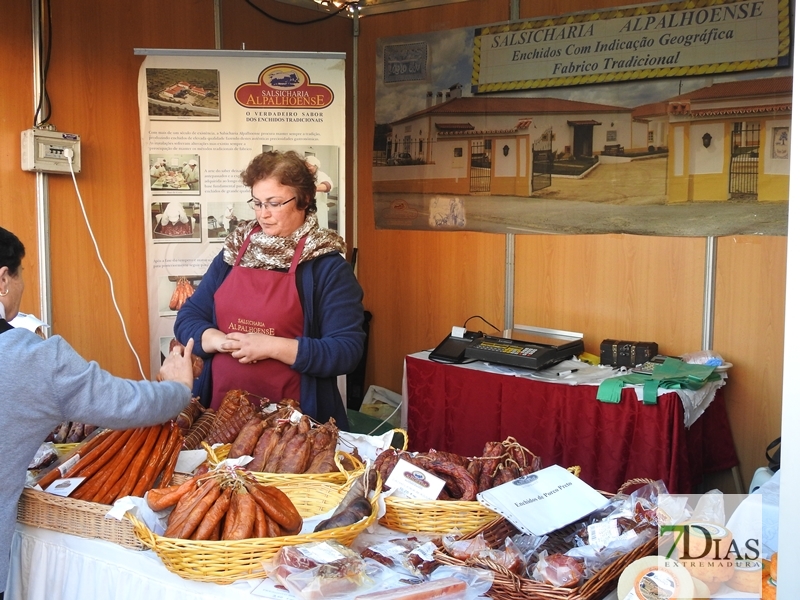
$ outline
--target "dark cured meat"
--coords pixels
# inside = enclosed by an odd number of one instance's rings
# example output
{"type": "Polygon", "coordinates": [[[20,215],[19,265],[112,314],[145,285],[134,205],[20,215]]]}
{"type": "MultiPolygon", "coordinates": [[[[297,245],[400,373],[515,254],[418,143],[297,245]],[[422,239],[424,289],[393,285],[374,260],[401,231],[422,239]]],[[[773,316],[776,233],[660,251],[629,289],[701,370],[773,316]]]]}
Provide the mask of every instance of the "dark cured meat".
{"type": "Polygon", "coordinates": [[[274,473],[276,472],[286,446],[291,439],[296,435],[297,428],[289,423],[284,430],[278,442],[266,462],[264,468],[264,472],[274,473]]]}
{"type": "Polygon", "coordinates": [[[264,430],[265,424],[259,415],[255,415],[246,423],[237,436],[231,446],[228,456],[228,458],[236,458],[247,455],[252,456],[254,449],[264,430]]]}
{"type": "Polygon", "coordinates": [[[479,493],[492,487],[492,483],[496,470],[500,463],[505,450],[501,442],[487,442],[484,447],[483,457],[480,476],[477,483],[479,493]]]}
{"type": "Polygon", "coordinates": [[[317,453],[312,459],[305,473],[310,474],[317,474],[335,472],[337,468],[335,460],[336,443],[329,443],[328,447],[317,453]]]}
{"type": "Polygon", "coordinates": [[[256,472],[263,472],[265,464],[279,440],[282,430],[278,427],[269,427],[260,436],[253,453],[253,459],[246,467],[248,470],[256,472]]]}
{"type": "Polygon", "coordinates": [[[275,473],[304,473],[308,467],[310,460],[311,443],[307,434],[298,432],[286,445],[281,458],[276,469],[275,473]]]}

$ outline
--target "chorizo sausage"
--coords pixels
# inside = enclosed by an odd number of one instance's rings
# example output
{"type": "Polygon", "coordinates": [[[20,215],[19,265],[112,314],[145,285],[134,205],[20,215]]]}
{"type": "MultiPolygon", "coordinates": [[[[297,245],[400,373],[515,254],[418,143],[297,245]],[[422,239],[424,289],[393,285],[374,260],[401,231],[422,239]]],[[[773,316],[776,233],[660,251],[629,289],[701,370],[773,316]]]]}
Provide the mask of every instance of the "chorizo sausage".
{"type": "Polygon", "coordinates": [[[225,515],[230,505],[232,492],[232,488],[228,488],[220,493],[203,517],[192,536],[192,539],[199,540],[206,540],[210,539],[217,528],[220,522],[225,515]]]}
{"type": "Polygon", "coordinates": [[[285,446],[280,460],[275,470],[276,473],[304,473],[308,466],[310,458],[311,444],[307,434],[298,432],[285,446]]]}
{"type": "Polygon", "coordinates": [[[232,444],[227,458],[236,458],[247,455],[252,456],[255,447],[265,427],[265,422],[260,416],[256,415],[248,421],[236,437],[232,444]]]}
{"type": "Polygon", "coordinates": [[[302,527],[303,521],[301,516],[294,505],[285,493],[278,489],[272,486],[263,486],[256,483],[247,482],[246,486],[255,501],[264,509],[265,513],[290,535],[298,534],[302,527]]]}

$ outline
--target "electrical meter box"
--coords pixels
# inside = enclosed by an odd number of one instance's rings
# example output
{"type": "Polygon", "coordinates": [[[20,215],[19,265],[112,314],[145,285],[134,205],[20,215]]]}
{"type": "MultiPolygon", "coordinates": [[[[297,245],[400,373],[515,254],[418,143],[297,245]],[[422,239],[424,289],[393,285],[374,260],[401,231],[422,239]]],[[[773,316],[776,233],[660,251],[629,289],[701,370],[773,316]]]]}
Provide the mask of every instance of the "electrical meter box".
{"type": "Polygon", "coordinates": [[[65,151],[69,149],[73,152],[72,163],[72,169],[75,173],[79,173],[81,169],[80,137],[76,134],[40,129],[31,129],[22,131],[21,138],[21,166],[23,170],[46,173],[70,173],[70,166],[65,151]]]}

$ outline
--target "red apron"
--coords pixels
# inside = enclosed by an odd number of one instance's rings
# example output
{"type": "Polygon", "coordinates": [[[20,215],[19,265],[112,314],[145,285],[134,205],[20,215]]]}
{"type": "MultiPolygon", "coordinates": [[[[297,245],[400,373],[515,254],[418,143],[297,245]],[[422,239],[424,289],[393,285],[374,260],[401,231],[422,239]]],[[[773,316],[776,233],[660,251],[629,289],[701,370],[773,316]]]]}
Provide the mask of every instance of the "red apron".
{"type": "MultiPolygon", "coordinates": [[[[303,311],[296,285],[295,271],[305,244],[305,236],[299,241],[288,272],[243,267],[238,265],[250,241],[249,235],[241,248],[230,273],[214,294],[215,310],[218,329],[226,334],[233,331],[262,333],[291,339],[301,336],[303,332],[303,311]]],[[[216,353],[212,360],[212,373],[213,385],[211,407],[216,410],[227,392],[233,389],[241,389],[274,401],[290,398],[300,401],[300,387],[301,375],[282,362],[272,359],[260,360],[256,363],[243,364],[227,353],[216,353]]],[[[261,229],[258,225],[251,234],[261,229]]]]}

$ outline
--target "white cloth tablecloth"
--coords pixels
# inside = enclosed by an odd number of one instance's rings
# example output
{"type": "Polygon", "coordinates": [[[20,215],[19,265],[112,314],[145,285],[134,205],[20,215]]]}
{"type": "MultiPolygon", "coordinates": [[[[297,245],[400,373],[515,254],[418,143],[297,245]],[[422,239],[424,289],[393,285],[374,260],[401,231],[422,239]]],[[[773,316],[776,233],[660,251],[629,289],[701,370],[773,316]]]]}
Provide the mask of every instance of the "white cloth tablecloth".
{"type": "MultiPolygon", "coordinates": [[[[167,570],[156,554],[149,550],[140,551],[128,549],[110,542],[83,538],[17,523],[12,545],[10,569],[4,599],[9,600],[253,600],[260,597],[272,600],[296,600],[293,595],[276,587],[272,579],[256,579],[239,581],[229,585],[223,585],[187,580],[167,570]]],[[[405,535],[374,523],[370,531],[363,531],[350,546],[356,549],[405,535]]],[[[486,600],[483,595],[475,600],[486,600]]]]}
{"type": "Polygon", "coordinates": [[[110,542],[86,539],[18,523],[12,545],[10,571],[4,598],[8,600],[184,600],[253,599],[249,592],[259,584],[261,580],[247,580],[228,585],[222,585],[186,580],[168,571],[154,552],[131,550],[110,542]]]}

